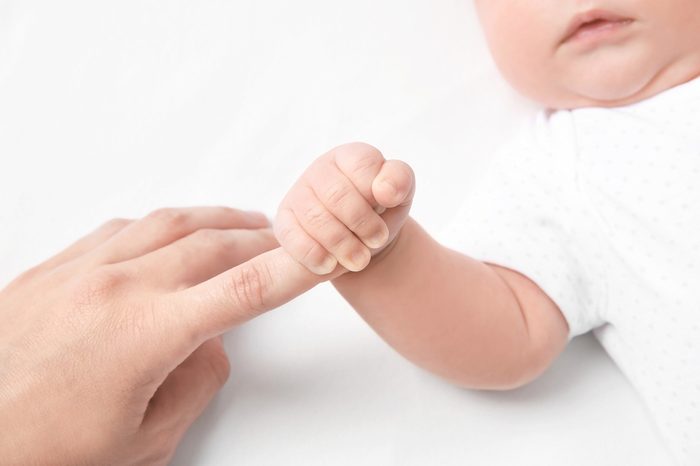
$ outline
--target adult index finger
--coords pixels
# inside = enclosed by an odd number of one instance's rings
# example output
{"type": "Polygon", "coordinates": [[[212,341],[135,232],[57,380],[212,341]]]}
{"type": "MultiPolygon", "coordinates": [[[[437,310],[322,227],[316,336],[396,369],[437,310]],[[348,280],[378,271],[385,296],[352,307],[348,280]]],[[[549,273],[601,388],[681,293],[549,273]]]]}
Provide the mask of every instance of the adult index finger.
{"type": "Polygon", "coordinates": [[[346,270],[339,266],[332,274],[321,276],[313,273],[295,260],[281,247],[262,254],[198,285],[173,294],[175,312],[169,312],[174,317],[177,328],[173,331],[180,334],[186,346],[194,349],[203,342],[259,315],[282,305],[319,284],[342,275],[346,270]]]}

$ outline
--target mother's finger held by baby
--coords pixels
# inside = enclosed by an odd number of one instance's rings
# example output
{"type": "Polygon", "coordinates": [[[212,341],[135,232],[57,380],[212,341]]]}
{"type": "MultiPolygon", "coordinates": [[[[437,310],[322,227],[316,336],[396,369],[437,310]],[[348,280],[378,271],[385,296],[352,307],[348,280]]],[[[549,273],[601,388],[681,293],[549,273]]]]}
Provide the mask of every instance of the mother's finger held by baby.
{"type": "Polygon", "coordinates": [[[168,295],[164,307],[170,310],[161,317],[168,320],[167,326],[163,326],[161,331],[166,331],[173,336],[173,344],[178,346],[171,349],[181,358],[187,356],[205,341],[218,335],[259,315],[282,305],[319,284],[336,278],[348,271],[340,266],[331,274],[320,276],[310,271],[291,256],[281,247],[262,254],[219,275],[197,285],[168,295]]]}

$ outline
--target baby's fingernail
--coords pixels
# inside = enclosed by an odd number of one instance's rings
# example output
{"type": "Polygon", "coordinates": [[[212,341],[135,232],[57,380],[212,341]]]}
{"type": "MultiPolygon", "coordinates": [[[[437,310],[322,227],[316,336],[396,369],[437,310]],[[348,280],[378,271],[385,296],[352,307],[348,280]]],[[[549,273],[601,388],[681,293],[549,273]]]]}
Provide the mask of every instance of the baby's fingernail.
{"type": "Polygon", "coordinates": [[[349,263],[346,267],[349,271],[357,272],[363,270],[368,264],[371,256],[368,250],[364,249],[365,250],[353,252],[349,259],[349,263]]]}
{"type": "Polygon", "coordinates": [[[383,178],[380,182],[384,187],[390,194],[393,199],[398,199],[402,194],[395,184],[387,178],[383,178]]]}
{"type": "Polygon", "coordinates": [[[367,241],[367,246],[373,249],[376,249],[381,247],[385,244],[388,239],[388,231],[383,230],[370,237],[367,241]]]}
{"type": "Polygon", "coordinates": [[[335,257],[328,255],[324,259],[320,265],[314,267],[311,271],[319,275],[326,275],[330,273],[335,269],[337,265],[337,261],[335,257]]]}
{"type": "Polygon", "coordinates": [[[382,178],[379,182],[384,185],[384,188],[389,190],[392,194],[397,194],[398,190],[396,189],[396,185],[389,180],[389,178],[382,178]]]}

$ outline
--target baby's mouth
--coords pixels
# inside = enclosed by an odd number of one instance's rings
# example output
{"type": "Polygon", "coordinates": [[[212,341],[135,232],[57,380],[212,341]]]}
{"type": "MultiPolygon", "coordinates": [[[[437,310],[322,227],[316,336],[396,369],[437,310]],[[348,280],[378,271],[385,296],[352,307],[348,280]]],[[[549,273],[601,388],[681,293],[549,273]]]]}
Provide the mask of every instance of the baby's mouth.
{"type": "Polygon", "coordinates": [[[604,10],[592,10],[576,15],[572,20],[563,36],[561,44],[572,42],[587,41],[594,41],[605,38],[623,28],[634,21],[630,18],[626,18],[604,10]]]}

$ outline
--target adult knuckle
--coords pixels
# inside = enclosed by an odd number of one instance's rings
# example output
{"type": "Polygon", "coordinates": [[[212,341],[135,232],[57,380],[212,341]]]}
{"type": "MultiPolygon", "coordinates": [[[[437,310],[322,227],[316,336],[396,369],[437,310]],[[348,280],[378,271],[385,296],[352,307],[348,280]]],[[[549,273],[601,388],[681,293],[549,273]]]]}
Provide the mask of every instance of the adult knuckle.
{"type": "Polygon", "coordinates": [[[133,221],[128,219],[122,218],[112,218],[101,225],[100,230],[108,232],[112,232],[121,230],[133,221]]]}
{"type": "MultiPolygon", "coordinates": [[[[133,335],[156,335],[161,334],[164,330],[164,322],[158,317],[163,315],[157,311],[159,311],[156,301],[149,297],[141,297],[138,303],[122,307],[119,311],[104,316],[105,326],[118,334],[133,335]]],[[[138,370],[138,365],[133,368],[138,370]]]]}
{"type": "Polygon", "coordinates": [[[102,266],[83,277],[77,283],[74,293],[74,297],[77,305],[84,306],[92,306],[102,304],[114,295],[117,290],[122,287],[128,279],[124,272],[108,266],[102,266]]]}
{"type": "Polygon", "coordinates": [[[176,229],[182,227],[187,221],[187,214],[180,209],[172,208],[161,208],[151,212],[147,215],[146,220],[157,223],[168,229],[176,229]]]}
{"type": "Polygon", "coordinates": [[[232,276],[232,280],[230,284],[234,299],[239,306],[244,310],[260,312],[266,309],[266,299],[271,281],[271,274],[269,269],[263,264],[249,264],[248,266],[242,267],[232,276]]]}

